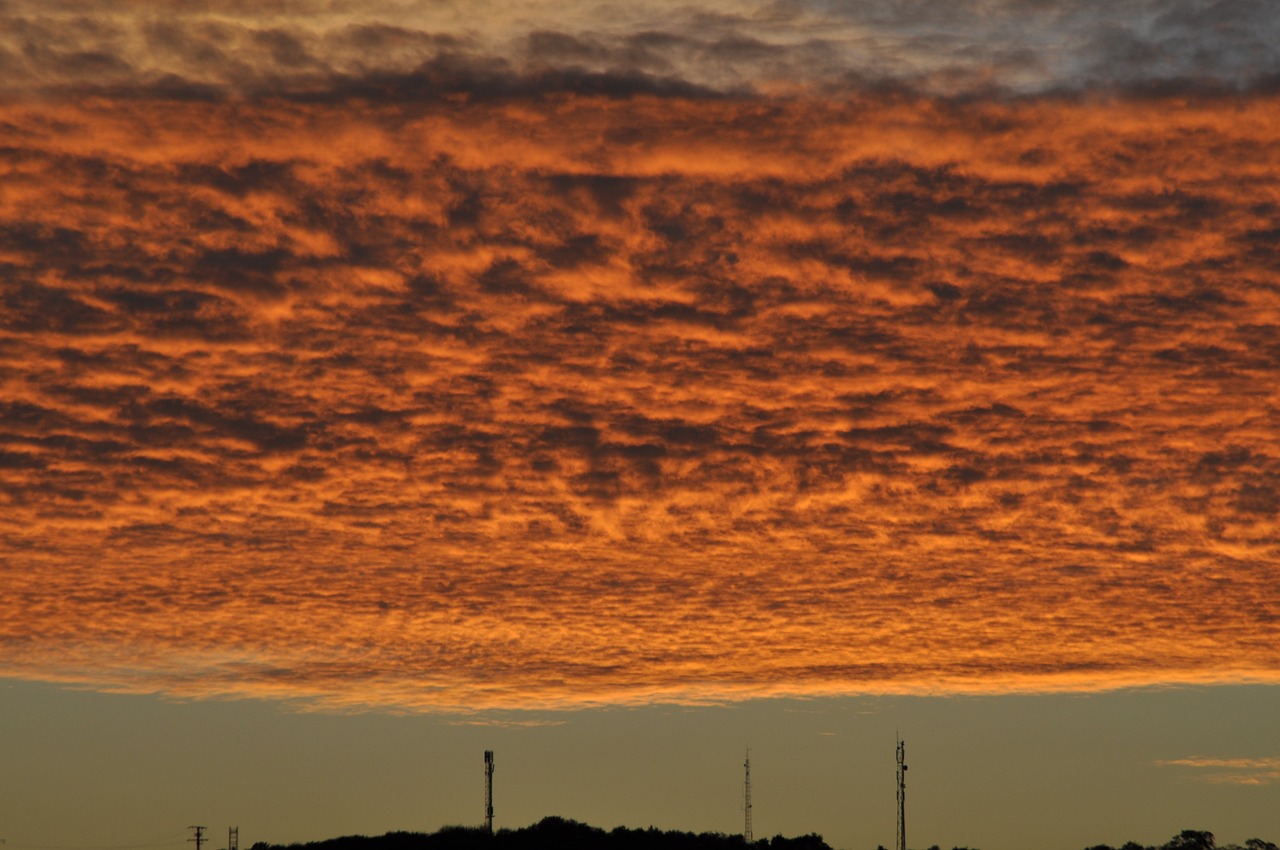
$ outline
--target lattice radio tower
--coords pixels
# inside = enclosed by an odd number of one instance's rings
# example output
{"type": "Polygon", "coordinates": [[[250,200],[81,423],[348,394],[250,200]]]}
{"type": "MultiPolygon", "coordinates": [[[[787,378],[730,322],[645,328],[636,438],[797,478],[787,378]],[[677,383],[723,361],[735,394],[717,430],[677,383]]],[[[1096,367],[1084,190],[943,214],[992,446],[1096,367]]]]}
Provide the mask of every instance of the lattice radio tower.
{"type": "Polygon", "coordinates": [[[905,741],[898,737],[896,747],[897,769],[897,837],[896,850],[906,850],[905,825],[905,777],[907,766],[904,761],[905,755],[905,741]]]}
{"type": "Polygon", "coordinates": [[[494,769],[494,762],[493,751],[486,750],[484,754],[485,770],[485,823],[486,829],[489,833],[493,833],[493,807],[492,780],[494,769]]]}
{"type": "Polygon", "coordinates": [[[239,850],[238,841],[238,827],[228,827],[228,841],[227,850],[239,850]]]}
{"type": "Polygon", "coordinates": [[[752,806],[749,748],[746,749],[746,759],[744,765],[745,774],[744,787],[744,838],[747,843],[753,843],[752,806]]]}

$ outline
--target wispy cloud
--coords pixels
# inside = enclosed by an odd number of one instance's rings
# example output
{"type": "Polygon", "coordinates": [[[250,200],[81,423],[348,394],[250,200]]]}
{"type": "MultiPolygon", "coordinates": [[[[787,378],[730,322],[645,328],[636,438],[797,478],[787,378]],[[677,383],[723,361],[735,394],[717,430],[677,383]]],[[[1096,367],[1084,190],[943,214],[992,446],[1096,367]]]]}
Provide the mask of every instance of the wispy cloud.
{"type": "Polygon", "coordinates": [[[1255,786],[1267,785],[1280,782],[1280,758],[1224,758],[1190,757],[1186,758],[1156,761],[1156,765],[1186,767],[1200,769],[1211,769],[1211,772],[1198,772],[1194,775],[1198,780],[1214,784],[1225,784],[1255,786]]]}
{"type": "Polygon", "coordinates": [[[1157,761],[1158,765],[1166,765],[1196,767],[1255,769],[1280,769],[1280,758],[1234,758],[1230,759],[1199,757],[1187,758],[1157,761]]]}

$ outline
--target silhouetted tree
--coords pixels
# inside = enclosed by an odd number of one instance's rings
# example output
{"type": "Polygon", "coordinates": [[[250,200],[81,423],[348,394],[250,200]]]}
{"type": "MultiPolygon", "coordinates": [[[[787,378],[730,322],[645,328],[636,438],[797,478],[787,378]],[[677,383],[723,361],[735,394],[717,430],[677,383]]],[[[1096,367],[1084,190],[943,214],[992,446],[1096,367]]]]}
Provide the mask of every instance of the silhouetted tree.
{"type": "Polygon", "coordinates": [[[770,850],[831,850],[822,837],[814,832],[806,835],[790,838],[779,835],[774,836],[769,843],[770,850]]]}
{"type": "Polygon", "coordinates": [[[1215,838],[1212,832],[1192,830],[1183,830],[1164,845],[1165,850],[1215,850],[1215,838]]]}

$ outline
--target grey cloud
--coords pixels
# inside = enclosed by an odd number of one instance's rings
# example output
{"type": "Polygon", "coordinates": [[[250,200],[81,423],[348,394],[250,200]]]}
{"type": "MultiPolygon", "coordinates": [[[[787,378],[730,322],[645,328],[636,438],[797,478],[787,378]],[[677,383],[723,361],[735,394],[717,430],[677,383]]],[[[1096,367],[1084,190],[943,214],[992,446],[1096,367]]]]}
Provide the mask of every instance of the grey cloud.
{"type": "Polygon", "coordinates": [[[123,0],[81,6],[24,1],[8,6],[0,48],[9,90],[134,90],[197,98],[230,91],[315,96],[420,97],[472,90],[485,96],[514,96],[553,90],[602,94],[744,92],[779,83],[843,87],[917,87],[937,93],[1070,91],[1091,87],[1130,90],[1271,87],[1280,76],[1280,18],[1267,0],[1172,0],[1154,5],[1144,0],[1113,0],[916,2],[910,0],[846,3],[812,0],[774,3],[762,9],[728,3],[700,6],[662,4],[619,18],[591,5],[527,8],[527,29],[469,24],[440,8],[412,4],[394,20],[366,7],[351,7],[346,18],[331,4],[305,0],[278,10],[270,25],[256,18],[254,9],[237,4],[174,6],[165,18],[135,16],[123,0]]]}

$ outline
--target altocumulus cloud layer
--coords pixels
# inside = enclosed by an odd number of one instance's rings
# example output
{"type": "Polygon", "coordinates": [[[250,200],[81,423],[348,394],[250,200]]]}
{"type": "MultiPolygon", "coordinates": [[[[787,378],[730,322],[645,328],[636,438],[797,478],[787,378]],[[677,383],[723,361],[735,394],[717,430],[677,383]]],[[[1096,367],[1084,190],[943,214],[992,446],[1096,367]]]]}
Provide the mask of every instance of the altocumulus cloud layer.
{"type": "Polygon", "coordinates": [[[21,80],[0,111],[0,674],[193,696],[296,696],[327,706],[462,709],[840,693],[1092,689],[1142,683],[1280,681],[1280,118],[1265,79],[1265,7],[1245,4],[955,4],[947,14],[906,4],[706,6],[647,21],[568,5],[456,22],[426,3],[375,14],[362,4],[293,4],[266,21],[239,4],[210,4],[200,17],[143,4],[6,4],[5,64],[21,80]],[[1029,78],[991,45],[1023,30],[1067,45],[1029,78]],[[962,65],[991,67],[961,98],[943,98],[925,59],[962,65]],[[856,34],[905,63],[891,87],[857,64],[856,34]],[[1001,96],[1028,86],[1106,88],[1111,97],[1001,96]],[[1170,28],[1199,14],[1228,22],[1179,41],[1170,28]],[[1127,27],[1148,46],[1126,56],[1105,34],[1127,27]],[[1234,60],[1216,55],[1214,39],[1235,40],[1234,60]]]}

